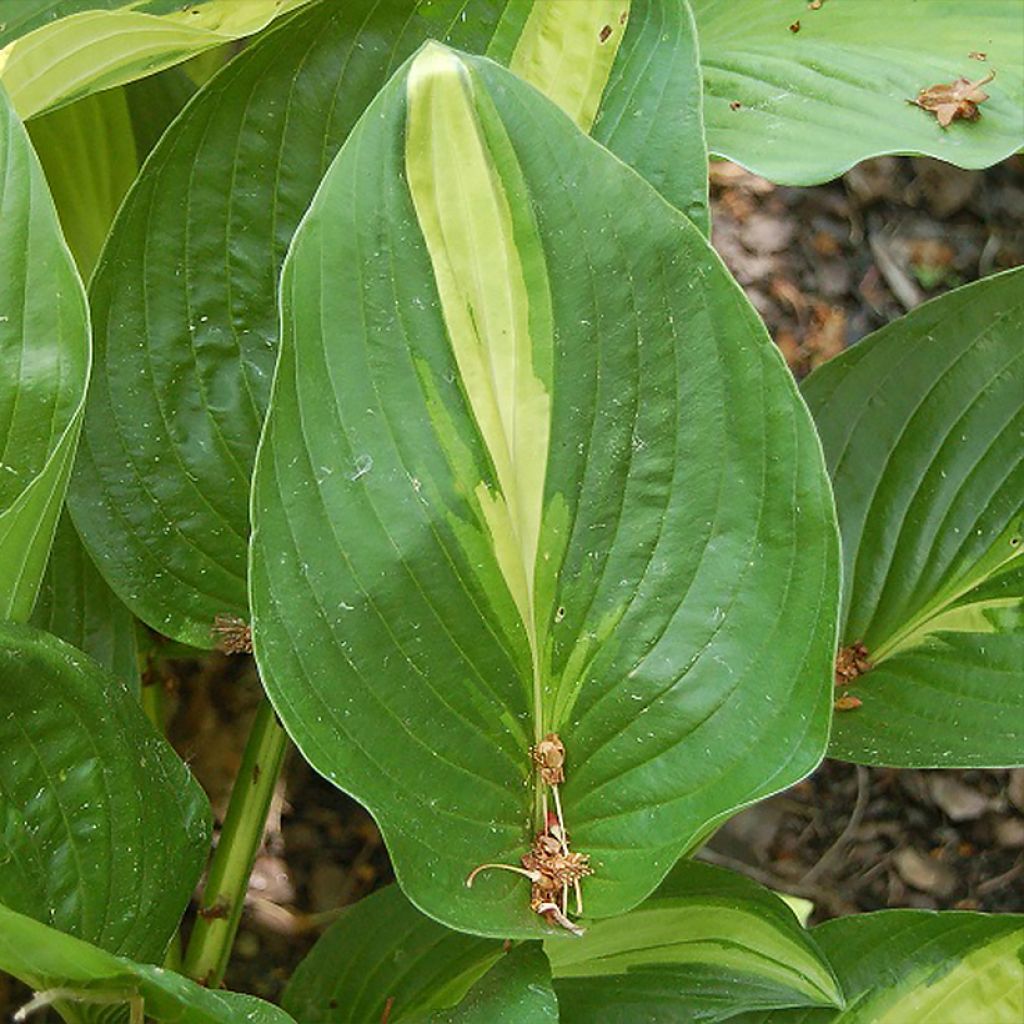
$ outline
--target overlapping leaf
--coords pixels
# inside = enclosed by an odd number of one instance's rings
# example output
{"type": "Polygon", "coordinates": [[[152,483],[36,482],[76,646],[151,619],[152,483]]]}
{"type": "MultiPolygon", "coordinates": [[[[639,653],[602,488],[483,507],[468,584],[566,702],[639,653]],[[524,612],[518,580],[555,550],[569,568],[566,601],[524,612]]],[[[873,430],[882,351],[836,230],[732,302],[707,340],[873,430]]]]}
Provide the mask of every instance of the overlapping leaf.
{"type": "Polygon", "coordinates": [[[591,109],[602,94],[603,55],[622,43],[595,131],[622,159],[635,162],[698,220],[707,181],[701,133],[672,134],[695,124],[696,63],[691,30],[682,10],[664,0],[637,2],[624,29],[625,4],[564,5],[574,17],[559,27],[554,43],[536,28],[528,39],[546,41],[542,56],[530,59],[520,36],[533,19],[546,22],[547,6],[491,4],[476,7],[470,17],[459,0],[417,6],[410,0],[363,0],[313,6],[255,43],[204,89],[157,150],[127,202],[92,288],[98,361],[71,504],[76,523],[103,574],[137,615],[166,634],[198,646],[210,646],[210,625],[218,612],[246,616],[245,571],[250,473],[276,353],[278,272],[290,237],[328,165],[363,109],[398,64],[428,37],[443,38],[473,52],[491,47],[505,60],[518,60],[543,83],[564,49],[586,74],[569,76],[579,89],[562,98],[591,109]]]}
{"type": "Polygon", "coordinates": [[[813,929],[811,933],[837,972],[847,996],[846,1010],[785,1011],[737,1016],[734,1024],[908,1024],[1015,1024],[1024,1017],[1024,915],[989,915],[976,913],[895,910],[835,919],[813,929]]]}
{"type": "Polygon", "coordinates": [[[68,516],[63,514],[58,524],[47,568],[31,620],[32,624],[51,633],[87,654],[137,694],[140,684],[135,619],[104,582],[83,547],[68,516]]]}
{"type": "Polygon", "coordinates": [[[1024,6],[1012,0],[978,3],[968,0],[857,0],[853,3],[826,0],[813,10],[804,0],[693,0],[703,67],[709,149],[777,182],[805,185],[833,178],[860,160],[883,153],[922,153],[965,167],[986,167],[1024,146],[1024,6]],[[957,121],[944,130],[934,115],[908,103],[926,88],[962,77],[977,80],[991,71],[996,72],[978,121],[957,121]]]}
{"type": "Polygon", "coordinates": [[[69,645],[32,627],[0,623],[0,748],[5,752],[0,762],[0,904],[113,952],[144,961],[159,961],[176,927],[204,862],[209,838],[209,810],[204,795],[166,741],[153,730],[128,687],[69,645]]]}
{"type": "Polygon", "coordinates": [[[4,368],[0,380],[0,619],[26,620],[31,613],[64,497],[79,432],[90,363],[89,321],[84,291],[63,237],[42,171],[25,132],[0,88],[0,362],[4,368]]]}
{"type": "Polygon", "coordinates": [[[546,941],[563,1021],[611,1022],[643,1020],[652,1024],[669,1024],[681,1020],[720,1021],[747,1010],[777,1007],[842,1007],[844,997],[824,956],[780,899],[743,877],[695,862],[681,862],[651,899],[626,916],[596,923],[579,942],[546,941]]]}
{"type": "Polygon", "coordinates": [[[99,1007],[112,1011],[126,1006],[132,998],[138,1000],[146,1020],[176,1024],[281,1024],[295,1024],[285,1012],[253,996],[207,989],[172,971],[118,956],[40,923],[0,905],[0,968],[37,990],[53,996],[64,1020],[74,1023],[96,1019],[90,1015],[99,1007]]]}
{"type": "Polygon", "coordinates": [[[189,0],[68,0],[56,4],[51,0],[0,0],[0,80],[23,119],[76,99],[151,74],[225,42],[259,31],[273,20],[309,0],[189,0]]]}
{"type": "Polygon", "coordinates": [[[346,1024],[379,1019],[390,1001],[389,1020],[394,1024],[426,1017],[433,1011],[457,1006],[469,990],[503,958],[502,942],[451,931],[417,911],[394,885],[348,907],[318,942],[296,970],[281,1003],[301,1024],[346,1024]]]}
{"type": "MultiPolygon", "coordinates": [[[[780,899],[741,877],[700,864],[685,863],[678,866],[653,897],[628,915],[594,924],[581,940],[548,939],[539,982],[549,984],[553,974],[560,1019],[565,1022],[719,1020],[753,1008],[843,1006],[843,996],[821,952],[780,899]]],[[[283,1003],[301,1024],[338,1024],[378,1019],[389,1006],[389,1021],[462,1020],[486,989],[498,990],[503,969],[516,971],[500,942],[452,932],[416,911],[395,885],[346,910],[296,970],[283,1003]]],[[[507,1001],[529,997],[528,986],[515,977],[503,981],[507,1001]]],[[[544,1019],[537,1011],[508,1018],[514,1021],[544,1019]]]]}
{"type": "Polygon", "coordinates": [[[465,874],[480,861],[517,862],[537,825],[528,747],[547,730],[559,731],[569,754],[563,804],[575,845],[592,855],[597,874],[585,882],[589,910],[599,917],[627,910],[650,892],[685,848],[719,817],[798,778],[819,760],[828,724],[829,681],[838,587],[835,526],[817,442],[788,374],[748,304],[698,231],[640,178],[577,130],[553,105],[496,65],[434,48],[377,99],[332,166],[291,249],[282,284],[284,345],[255,482],[251,588],[258,664],[287,729],[314,766],[370,806],[382,825],[403,887],[417,905],[444,922],[486,934],[533,934],[525,882],[495,874],[466,889],[465,874]]]}
{"type": "Polygon", "coordinates": [[[838,756],[863,762],[910,766],[984,766],[1020,764],[1024,758],[1024,445],[1024,354],[1019,343],[1024,329],[1024,271],[1014,270],[953,291],[881,330],[817,371],[805,382],[804,393],[816,419],[835,488],[844,550],[843,645],[863,642],[875,667],[852,682],[848,692],[864,702],[857,710],[837,716],[831,750],[838,756]]]}
{"type": "Polygon", "coordinates": [[[28,128],[34,149],[39,156],[59,217],[62,228],[83,280],[88,280],[121,201],[133,181],[139,166],[169,122],[186,102],[191,90],[182,72],[172,69],[131,85],[93,94],[31,122],[28,128]]]}

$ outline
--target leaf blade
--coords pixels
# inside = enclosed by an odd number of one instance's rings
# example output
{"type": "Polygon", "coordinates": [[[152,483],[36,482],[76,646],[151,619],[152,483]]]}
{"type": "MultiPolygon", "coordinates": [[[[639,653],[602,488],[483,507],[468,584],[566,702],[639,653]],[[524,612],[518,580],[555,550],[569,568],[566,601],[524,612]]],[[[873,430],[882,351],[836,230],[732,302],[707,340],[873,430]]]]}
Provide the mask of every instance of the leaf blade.
{"type": "Polygon", "coordinates": [[[396,79],[371,107],[333,165],[291,249],[282,281],[284,343],[254,485],[251,579],[256,655],[275,709],[311,764],[369,806],[385,831],[400,882],[417,905],[442,921],[483,934],[536,935],[521,883],[483,877],[469,893],[462,880],[481,861],[515,863],[536,828],[527,748],[538,727],[560,731],[569,754],[563,803],[575,843],[598,861],[598,873],[586,882],[592,912],[603,917],[638,903],[716,816],[807,771],[819,758],[829,712],[827,689],[836,600],[835,529],[819,452],[790,380],[747,305],[693,226],[550,104],[489,62],[462,57],[480,124],[498,111],[527,188],[509,203],[528,201],[543,244],[555,316],[552,427],[536,573],[537,647],[544,659],[538,709],[526,624],[504,580],[478,487],[501,488],[452,347],[427,248],[395,152],[405,153],[405,85],[396,79]],[[779,739],[773,764],[733,741],[750,696],[779,739]],[[807,631],[790,643],[759,601],[807,620],[807,631]],[[799,729],[783,726],[782,694],[765,690],[761,669],[802,709],[799,729]],[[736,569],[765,583],[760,599],[735,599],[736,569]],[[769,488],[766,443],[793,459],[769,488]],[[671,467],[681,459],[697,505],[680,499],[671,467]],[[686,261],[712,282],[698,294],[691,278],[669,287],[686,261]],[[732,388],[755,413],[722,419],[732,388]],[[687,735],[712,719],[697,762],[687,735]],[[709,456],[724,434],[733,473],[709,456]],[[709,378],[691,369],[724,361],[731,372],[709,378]],[[676,572],[669,608],[654,583],[676,572]],[[359,279],[338,275],[335,260],[364,269],[359,279]],[[630,691],[662,713],[645,720],[630,691]],[[713,798],[701,780],[706,772],[716,778],[713,798]],[[400,762],[379,756],[397,743],[400,762]],[[672,325],[690,325],[685,346],[672,325]]]}
{"type": "Polygon", "coordinates": [[[25,621],[31,614],[62,504],[79,432],[90,365],[89,316],[83,289],[61,231],[45,179],[27,135],[0,88],[0,164],[5,169],[0,184],[0,246],[4,271],[0,278],[0,347],[5,365],[12,368],[0,383],[0,582],[0,617],[25,621]]]}

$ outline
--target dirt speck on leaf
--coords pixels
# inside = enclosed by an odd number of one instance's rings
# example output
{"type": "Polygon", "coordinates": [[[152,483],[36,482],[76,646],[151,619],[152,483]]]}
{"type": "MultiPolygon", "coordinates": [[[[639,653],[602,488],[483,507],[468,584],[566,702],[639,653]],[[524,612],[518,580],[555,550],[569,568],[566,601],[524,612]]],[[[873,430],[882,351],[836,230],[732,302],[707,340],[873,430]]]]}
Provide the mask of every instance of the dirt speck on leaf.
{"type": "Polygon", "coordinates": [[[789,24],[789,31],[794,34],[800,31],[801,24],[799,19],[789,24]]]}

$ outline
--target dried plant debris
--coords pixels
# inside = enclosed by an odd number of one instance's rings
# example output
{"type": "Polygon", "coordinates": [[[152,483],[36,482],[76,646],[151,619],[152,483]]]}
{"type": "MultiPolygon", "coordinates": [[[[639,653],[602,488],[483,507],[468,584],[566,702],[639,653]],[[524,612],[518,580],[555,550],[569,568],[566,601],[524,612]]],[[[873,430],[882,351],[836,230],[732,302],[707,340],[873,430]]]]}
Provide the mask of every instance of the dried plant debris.
{"type": "Polygon", "coordinates": [[[215,619],[212,632],[218,639],[218,649],[227,654],[243,654],[252,652],[252,640],[251,627],[243,620],[236,616],[224,614],[218,614],[215,619]]]}
{"type": "Polygon", "coordinates": [[[848,711],[855,710],[862,706],[862,700],[855,696],[848,694],[844,694],[836,699],[833,706],[836,711],[848,711]]]}
{"type": "Polygon", "coordinates": [[[530,758],[537,771],[542,786],[544,825],[535,835],[531,849],[521,857],[521,866],[496,863],[481,864],[469,874],[466,884],[471,887],[479,872],[490,869],[507,870],[524,876],[531,881],[530,908],[551,923],[578,935],[584,931],[569,918],[569,890],[573,890],[576,916],[583,915],[581,880],[593,873],[587,854],[571,851],[568,831],[565,825],[558,788],[564,781],[565,748],[557,734],[549,733],[530,750],[530,758]],[[553,798],[554,812],[548,808],[548,790],[553,798]]]}
{"type": "Polygon", "coordinates": [[[961,77],[950,83],[942,83],[921,90],[916,98],[908,101],[935,115],[941,127],[946,128],[955,120],[960,119],[974,121],[980,117],[978,106],[990,97],[980,88],[995,77],[994,71],[975,81],[961,77]]]}
{"type": "Polygon", "coordinates": [[[837,687],[848,686],[856,679],[871,669],[873,665],[870,658],[868,649],[862,641],[857,641],[838,650],[836,658],[834,683],[837,687]]]}

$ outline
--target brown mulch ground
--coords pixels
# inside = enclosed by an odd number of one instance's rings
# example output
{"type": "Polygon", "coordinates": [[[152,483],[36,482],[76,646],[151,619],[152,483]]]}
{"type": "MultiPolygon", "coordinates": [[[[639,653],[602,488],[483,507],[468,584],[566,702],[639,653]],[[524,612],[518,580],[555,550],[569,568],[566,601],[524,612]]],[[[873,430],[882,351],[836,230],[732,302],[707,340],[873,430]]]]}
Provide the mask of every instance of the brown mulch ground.
{"type": "MultiPolygon", "coordinates": [[[[985,172],[965,172],[931,160],[883,158],[862,164],[836,183],[808,189],[777,187],[730,164],[713,164],[714,244],[763,317],[798,377],[925,299],[995,271],[1024,263],[1024,160],[1017,156],[985,172]]],[[[811,778],[727,822],[700,856],[746,873],[764,884],[814,900],[814,920],[892,906],[1024,911],[1024,771],[903,771],[867,769],[828,760],[811,778]]],[[[254,869],[246,913],[227,980],[227,986],[277,1000],[295,965],[339,909],[393,879],[380,836],[366,812],[291,756],[272,814],[266,845],[254,869]]],[[[208,663],[171,665],[167,681],[175,709],[169,732],[222,813],[259,692],[249,658],[213,657],[208,663]]],[[[0,976],[0,1010],[6,1001],[0,976]]]]}

